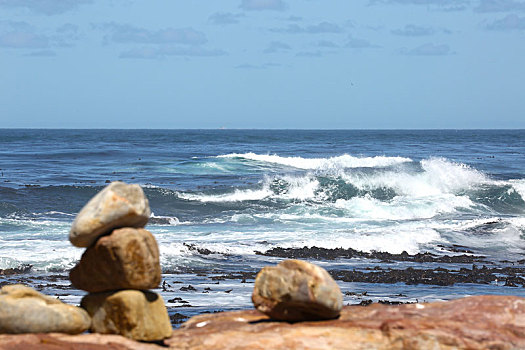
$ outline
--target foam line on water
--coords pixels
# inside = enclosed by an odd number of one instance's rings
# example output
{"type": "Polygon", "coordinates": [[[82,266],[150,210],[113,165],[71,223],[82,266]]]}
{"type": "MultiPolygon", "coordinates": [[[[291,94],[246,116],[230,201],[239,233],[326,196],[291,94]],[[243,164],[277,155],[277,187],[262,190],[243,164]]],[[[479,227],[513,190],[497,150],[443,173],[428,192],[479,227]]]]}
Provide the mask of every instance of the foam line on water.
{"type": "Polygon", "coordinates": [[[258,154],[250,152],[248,153],[234,153],[216,156],[219,158],[238,158],[261,162],[277,164],[302,169],[321,169],[371,167],[385,167],[412,161],[410,158],[400,157],[374,156],[376,157],[356,157],[346,154],[339,156],[327,158],[314,158],[292,157],[284,157],[273,154],[258,154]]]}

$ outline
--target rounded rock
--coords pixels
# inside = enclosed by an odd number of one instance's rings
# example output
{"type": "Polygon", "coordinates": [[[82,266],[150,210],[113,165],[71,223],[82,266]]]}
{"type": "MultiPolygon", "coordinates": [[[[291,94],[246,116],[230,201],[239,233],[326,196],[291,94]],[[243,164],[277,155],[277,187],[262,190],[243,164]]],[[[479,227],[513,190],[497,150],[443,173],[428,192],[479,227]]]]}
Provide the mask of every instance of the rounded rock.
{"type": "Polygon", "coordinates": [[[89,329],[91,322],[91,318],[85,310],[71,305],[65,304],[54,298],[42,294],[29,287],[21,285],[6,285],[0,291],[0,333],[20,334],[21,333],[46,333],[55,332],[73,334],[81,333],[89,329]]]}
{"type": "Polygon", "coordinates": [[[257,275],[252,296],[252,300],[256,308],[273,319],[294,322],[300,321],[333,319],[338,317],[342,308],[342,294],[337,284],[326,270],[310,263],[299,260],[286,260],[274,267],[264,267],[257,275]]]}
{"type": "Polygon", "coordinates": [[[149,203],[141,187],[135,184],[128,184],[116,181],[110,184],[92,198],[81,210],[76,217],[71,228],[69,235],[69,239],[74,246],[81,247],[88,247],[94,243],[99,236],[106,234],[117,228],[126,227],[133,227],[137,228],[144,227],[149,219],[150,213],[149,203]]]}
{"type": "Polygon", "coordinates": [[[172,333],[171,323],[163,300],[159,294],[148,291],[128,290],[121,291],[89,294],[82,299],[81,306],[91,315],[93,319],[91,327],[92,332],[107,334],[118,334],[135,340],[144,341],[158,341],[170,337],[172,333]]]}
{"type": "Polygon", "coordinates": [[[70,272],[70,280],[74,287],[90,292],[99,292],[123,289],[138,289],[143,290],[157,288],[161,280],[161,272],[158,247],[154,236],[148,231],[144,229],[128,228],[122,228],[113,231],[110,235],[104,236],[97,240],[95,244],[86,249],[79,262],[70,272]]]}

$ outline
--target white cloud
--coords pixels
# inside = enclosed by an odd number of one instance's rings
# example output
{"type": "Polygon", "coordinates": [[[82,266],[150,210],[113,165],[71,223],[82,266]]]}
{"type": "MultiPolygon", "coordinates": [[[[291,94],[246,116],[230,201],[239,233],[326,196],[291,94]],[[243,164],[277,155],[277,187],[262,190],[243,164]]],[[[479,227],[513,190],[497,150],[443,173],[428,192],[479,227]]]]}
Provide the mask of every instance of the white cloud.
{"type": "Polygon", "coordinates": [[[286,9],[286,4],[281,0],[242,0],[240,7],[244,10],[256,11],[269,10],[282,11],[286,9]]]}
{"type": "Polygon", "coordinates": [[[108,34],[105,38],[106,42],[125,43],[158,44],[177,44],[198,45],[206,43],[207,39],[204,33],[195,30],[191,28],[168,28],[157,30],[151,30],[127,24],[119,24],[112,22],[94,26],[107,32],[108,34]]]}
{"type": "Polygon", "coordinates": [[[216,25],[226,25],[239,23],[239,19],[245,16],[242,14],[238,14],[222,12],[218,12],[213,14],[209,17],[208,21],[216,25]]]}
{"type": "Polygon", "coordinates": [[[81,5],[93,3],[93,0],[0,0],[0,7],[11,8],[25,8],[33,12],[41,14],[50,15],[55,15],[64,13],[75,9],[81,5]]]}
{"type": "Polygon", "coordinates": [[[262,52],[267,53],[274,53],[278,52],[287,51],[291,49],[291,47],[287,44],[282,42],[276,41],[274,41],[269,44],[269,46],[262,52]]]}
{"type": "Polygon", "coordinates": [[[196,57],[211,57],[225,55],[227,52],[216,49],[208,49],[194,46],[188,47],[169,46],[169,47],[162,46],[160,47],[146,47],[129,50],[121,53],[119,57],[122,58],[147,59],[156,59],[171,56],[196,57]]]}
{"type": "Polygon", "coordinates": [[[521,30],[525,30],[525,17],[520,17],[514,14],[512,14],[500,19],[486,25],[486,29],[491,30],[502,31],[521,30]]]}
{"type": "Polygon", "coordinates": [[[399,54],[400,53],[404,55],[419,56],[442,56],[452,54],[451,50],[449,46],[445,44],[439,44],[427,43],[412,49],[403,48],[399,50],[399,54]]]}
{"type": "Polygon", "coordinates": [[[322,22],[314,25],[305,26],[301,26],[296,24],[292,24],[285,28],[275,28],[270,31],[285,33],[294,34],[303,33],[314,34],[335,33],[339,33],[343,31],[340,26],[336,24],[327,22],[322,22]]]}
{"type": "Polygon", "coordinates": [[[345,47],[354,49],[373,48],[377,48],[378,46],[373,44],[367,40],[366,39],[356,38],[349,36],[349,38],[346,43],[345,47]]]}
{"type": "Polygon", "coordinates": [[[403,36],[427,36],[435,34],[436,30],[434,28],[430,27],[426,27],[409,24],[402,28],[394,30],[391,31],[392,34],[403,36]]]}
{"type": "Polygon", "coordinates": [[[521,1],[507,0],[480,0],[478,6],[474,8],[475,12],[483,13],[494,12],[499,12],[520,11],[525,11],[525,2],[521,1]]]}

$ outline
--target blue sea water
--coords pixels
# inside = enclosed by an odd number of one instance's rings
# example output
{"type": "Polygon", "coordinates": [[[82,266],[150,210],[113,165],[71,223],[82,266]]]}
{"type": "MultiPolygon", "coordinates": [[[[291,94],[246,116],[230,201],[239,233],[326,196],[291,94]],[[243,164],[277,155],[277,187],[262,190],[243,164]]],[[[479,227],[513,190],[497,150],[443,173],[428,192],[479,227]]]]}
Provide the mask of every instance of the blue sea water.
{"type": "MultiPolygon", "coordinates": [[[[75,215],[89,199],[109,182],[118,180],[143,185],[153,213],[148,227],[159,243],[164,277],[172,287],[161,291],[166,300],[181,294],[199,311],[220,308],[249,307],[252,284],[228,279],[217,285],[202,273],[221,274],[255,270],[282,259],[257,255],[275,247],[290,248],[311,247],[356,249],[364,252],[377,251],[414,254],[428,252],[438,255],[455,255],[457,246],[498,266],[525,259],[525,130],[434,130],[430,131],[304,130],[27,130],[2,129],[0,133],[0,269],[14,268],[29,264],[33,266],[28,278],[34,284],[54,274],[65,275],[81,256],[82,250],[71,246],[67,239],[68,230],[75,215]],[[197,292],[183,293],[176,282],[197,286],[197,292]]],[[[463,295],[488,293],[525,295],[524,288],[504,286],[495,281],[488,285],[475,284],[444,286],[368,283],[341,283],[342,291],[366,291],[371,299],[384,299],[398,293],[406,299],[447,299],[463,295]]],[[[354,259],[311,260],[328,269],[365,269],[379,265],[400,268],[415,265],[407,262],[388,262],[358,258],[354,259]]],[[[83,292],[73,290],[64,279],[61,286],[71,290],[63,295],[66,301],[76,302],[83,292]]],[[[351,303],[356,301],[350,293],[344,300],[351,303]]]]}

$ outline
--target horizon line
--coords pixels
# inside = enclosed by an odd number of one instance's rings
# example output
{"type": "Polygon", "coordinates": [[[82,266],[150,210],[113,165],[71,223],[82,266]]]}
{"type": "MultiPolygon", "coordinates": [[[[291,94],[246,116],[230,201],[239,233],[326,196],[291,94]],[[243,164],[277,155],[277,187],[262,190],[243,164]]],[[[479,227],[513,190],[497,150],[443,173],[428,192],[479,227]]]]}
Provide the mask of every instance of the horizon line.
{"type": "Polygon", "coordinates": [[[222,127],[216,128],[134,128],[94,127],[20,127],[0,127],[0,130],[109,130],[123,130],[136,131],[140,130],[163,131],[455,131],[474,131],[479,130],[488,131],[492,130],[507,131],[516,131],[525,130],[525,127],[521,128],[449,128],[226,128],[222,127]]]}

